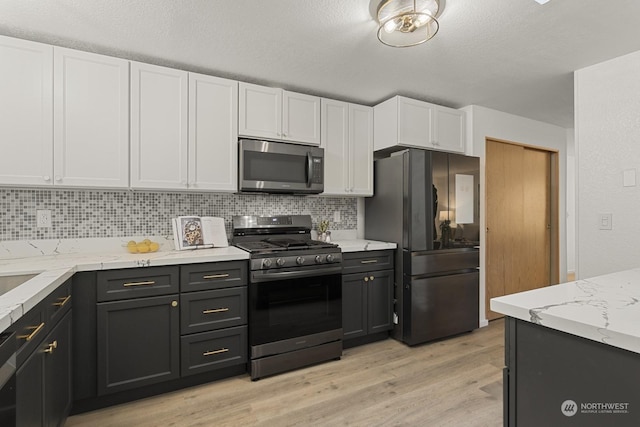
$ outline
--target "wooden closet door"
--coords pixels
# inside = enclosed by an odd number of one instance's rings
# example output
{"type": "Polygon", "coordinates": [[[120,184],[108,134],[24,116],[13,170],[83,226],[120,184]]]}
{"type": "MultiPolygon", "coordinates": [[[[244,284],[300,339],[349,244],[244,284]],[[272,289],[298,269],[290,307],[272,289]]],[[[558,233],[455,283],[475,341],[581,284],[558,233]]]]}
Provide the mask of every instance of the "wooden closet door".
{"type": "Polygon", "coordinates": [[[486,228],[486,285],[485,290],[487,319],[491,320],[503,316],[490,310],[490,298],[506,295],[549,285],[551,260],[550,245],[550,206],[551,196],[550,183],[551,169],[549,152],[516,145],[487,140],[486,149],[486,228]]]}

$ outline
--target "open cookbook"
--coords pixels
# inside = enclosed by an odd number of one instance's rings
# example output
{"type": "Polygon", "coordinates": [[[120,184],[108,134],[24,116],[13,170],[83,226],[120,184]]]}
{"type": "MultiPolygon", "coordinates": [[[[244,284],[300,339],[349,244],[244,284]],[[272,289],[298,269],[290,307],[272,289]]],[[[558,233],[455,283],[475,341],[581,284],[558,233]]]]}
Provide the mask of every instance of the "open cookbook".
{"type": "Polygon", "coordinates": [[[219,217],[180,216],[172,219],[173,232],[176,250],[183,250],[204,248],[223,247],[229,246],[225,228],[224,219],[219,217]]]}

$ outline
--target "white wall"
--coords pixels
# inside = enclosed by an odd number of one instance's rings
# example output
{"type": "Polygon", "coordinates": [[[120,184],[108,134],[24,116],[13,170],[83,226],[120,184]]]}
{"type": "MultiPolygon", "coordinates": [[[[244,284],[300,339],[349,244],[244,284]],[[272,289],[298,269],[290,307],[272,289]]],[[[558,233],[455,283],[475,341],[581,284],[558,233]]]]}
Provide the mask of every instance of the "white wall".
{"type": "MultiPolygon", "coordinates": [[[[467,114],[467,154],[480,157],[480,200],[485,201],[485,145],[486,138],[491,138],[519,143],[557,151],[559,155],[560,191],[559,212],[566,213],[566,149],[567,133],[566,129],[553,125],[478,106],[473,105],[462,108],[467,114]]],[[[485,276],[484,267],[486,262],[485,253],[485,216],[484,203],[481,203],[480,228],[480,239],[481,243],[480,256],[480,325],[487,325],[485,314],[485,276]]],[[[566,215],[561,214],[559,219],[560,253],[560,281],[564,282],[566,278],[566,215]]]]}
{"type": "Polygon", "coordinates": [[[567,129],[567,142],[566,151],[567,155],[566,164],[566,216],[567,262],[567,273],[575,273],[576,269],[576,170],[575,147],[575,133],[574,129],[567,129]]]}
{"type": "Polygon", "coordinates": [[[578,191],[577,196],[577,277],[586,278],[611,272],[640,266],[640,190],[638,186],[623,187],[623,171],[628,170],[637,171],[640,165],[640,51],[576,71],[574,77],[576,148],[578,191]],[[613,230],[599,230],[599,217],[600,213],[611,213],[613,217],[613,230]]]}

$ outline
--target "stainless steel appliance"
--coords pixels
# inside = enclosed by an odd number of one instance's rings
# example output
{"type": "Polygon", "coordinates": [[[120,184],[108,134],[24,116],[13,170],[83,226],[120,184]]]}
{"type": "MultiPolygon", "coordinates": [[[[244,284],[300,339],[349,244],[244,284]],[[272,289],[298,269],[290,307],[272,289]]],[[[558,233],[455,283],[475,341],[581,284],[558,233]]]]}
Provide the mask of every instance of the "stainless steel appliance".
{"type": "Polygon", "coordinates": [[[293,369],[341,357],[342,351],[342,252],[336,245],[311,239],[311,217],[307,215],[263,216],[233,216],[233,245],[250,252],[249,299],[249,319],[250,371],[252,380],[293,369]]]}
{"type": "Polygon", "coordinates": [[[16,426],[16,345],[15,332],[5,333],[0,334],[0,426],[16,426]]]}
{"type": "Polygon", "coordinates": [[[317,194],[324,191],[324,149],[317,147],[277,142],[246,139],[239,139],[239,191],[244,192],[255,192],[301,194],[317,194]]]}
{"type": "Polygon", "coordinates": [[[479,325],[479,158],[425,150],[409,149],[375,161],[374,174],[374,197],[365,199],[365,238],[395,242],[398,246],[396,254],[396,282],[394,311],[398,322],[394,325],[393,337],[409,345],[413,345],[476,329],[479,325]]]}

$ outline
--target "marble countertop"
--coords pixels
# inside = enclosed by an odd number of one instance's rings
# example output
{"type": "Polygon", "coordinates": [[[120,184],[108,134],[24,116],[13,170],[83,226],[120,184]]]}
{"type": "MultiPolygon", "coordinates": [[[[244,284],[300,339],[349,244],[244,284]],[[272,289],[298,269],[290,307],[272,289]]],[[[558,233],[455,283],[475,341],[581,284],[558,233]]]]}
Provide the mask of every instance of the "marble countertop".
{"type": "MultiPolygon", "coordinates": [[[[0,296],[0,331],[4,330],[37,304],[76,272],[197,263],[227,261],[249,259],[248,253],[233,246],[209,249],[201,249],[190,251],[180,251],[165,249],[169,246],[166,241],[161,244],[161,252],[138,254],[129,254],[123,246],[128,239],[111,239],[97,243],[80,241],[39,241],[37,245],[32,242],[24,242],[0,245],[5,252],[14,254],[11,258],[0,258],[0,283],[3,276],[30,274],[38,275],[0,296]],[[105,248],[95,252],[86,252],[88,246],[99,244],[105,248]],[[15,256],[15,254],[27,254],[27,256],[15,256]]],[[[352,252],[368,250],[393,249],[397,246],[392,243],[353,239],[334,241],[345,252],[352,252]]]]}
{"type": "Polygon", "coordinates": [[[587,279],[547,287],[491,299],[490,304],[491,310],[519,319],[638,353],[640,353],[640,268],[628,270],[587,279]]]}

